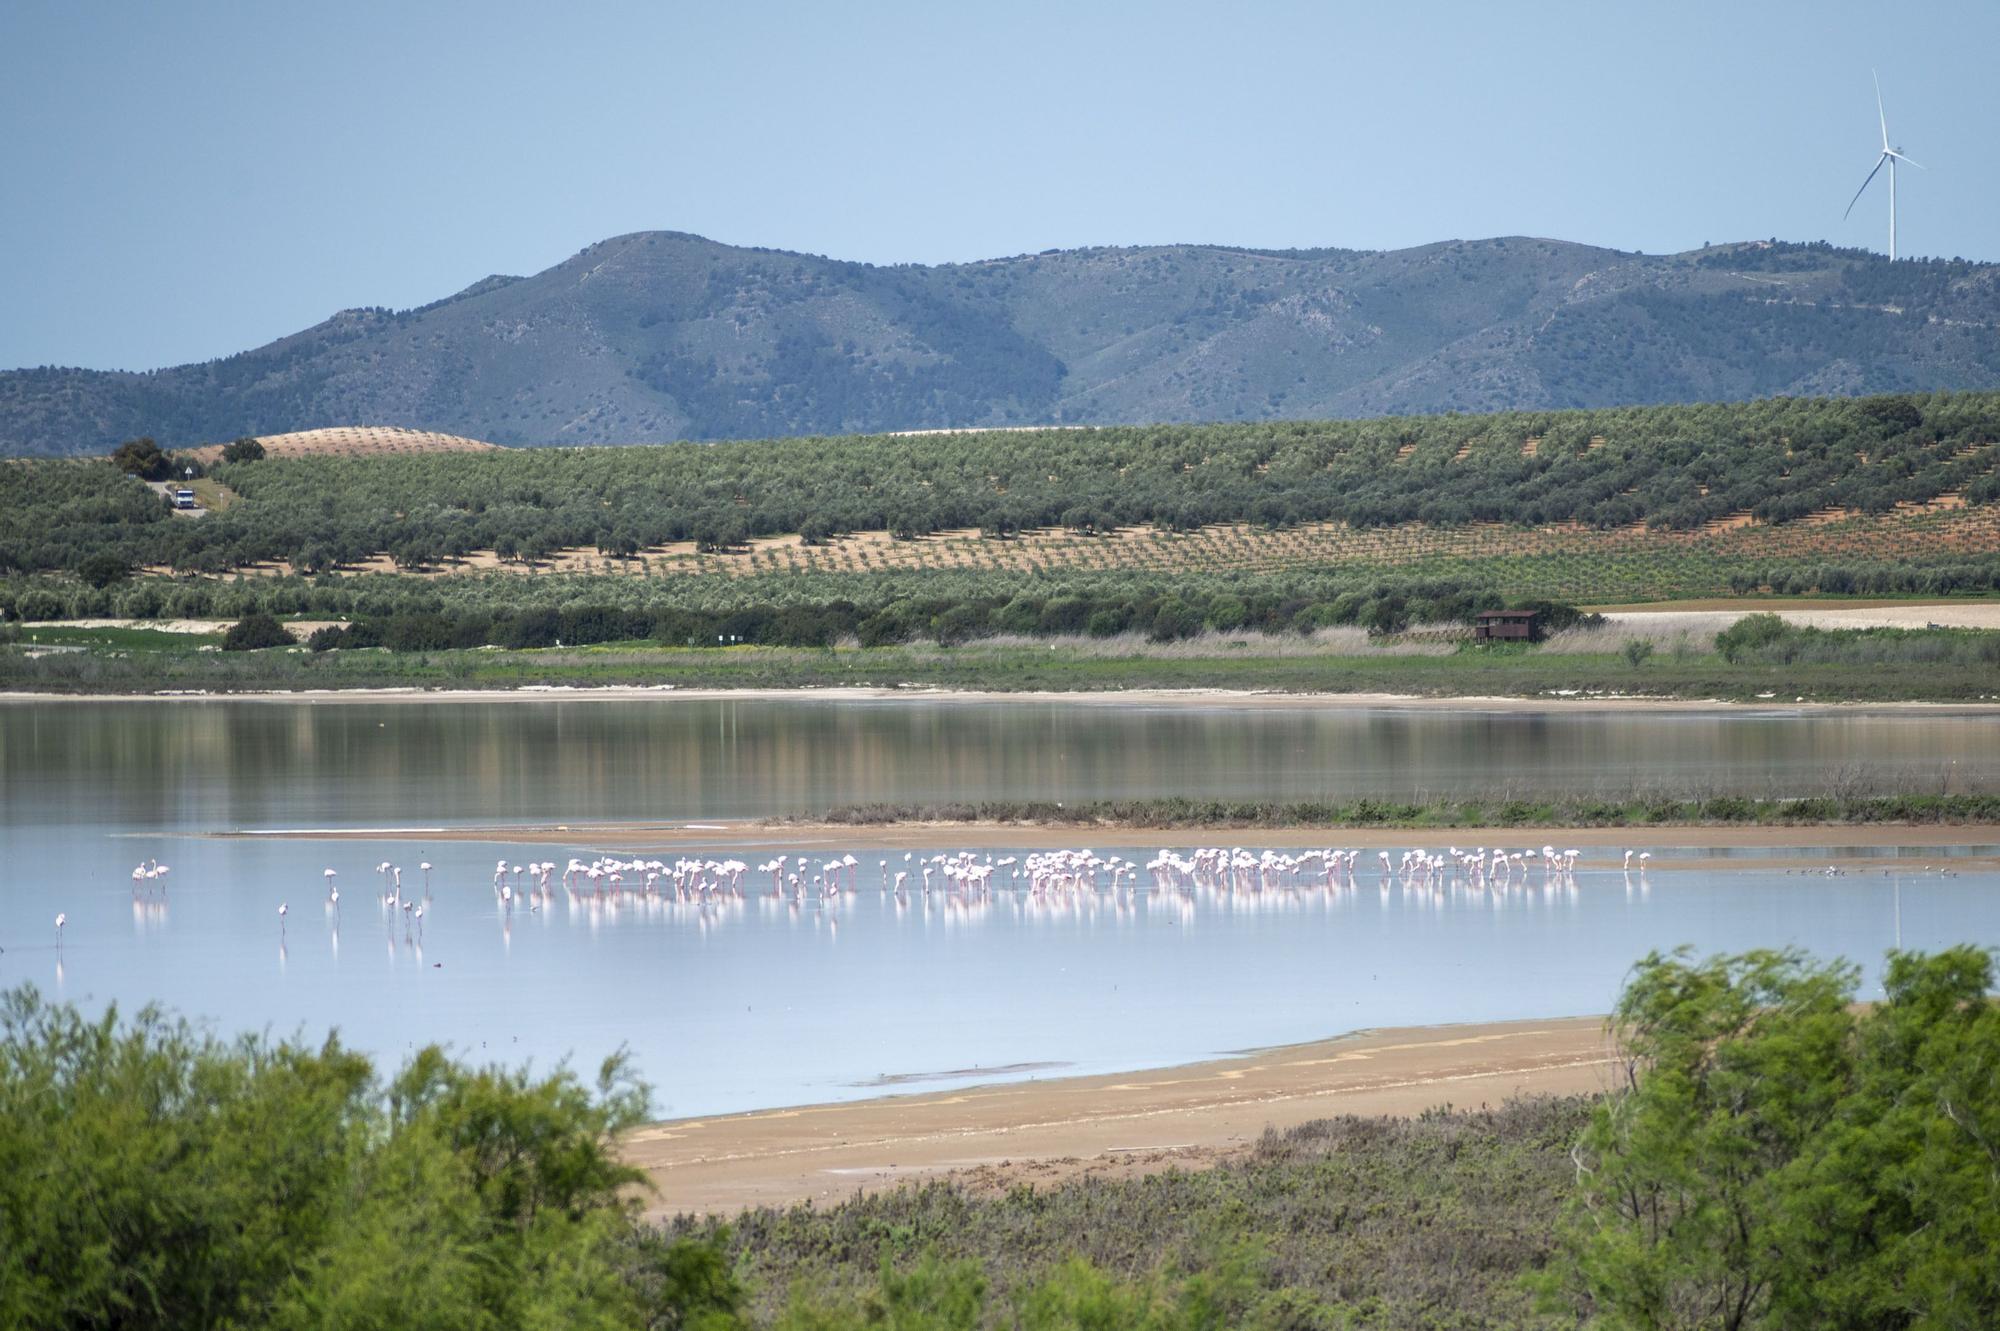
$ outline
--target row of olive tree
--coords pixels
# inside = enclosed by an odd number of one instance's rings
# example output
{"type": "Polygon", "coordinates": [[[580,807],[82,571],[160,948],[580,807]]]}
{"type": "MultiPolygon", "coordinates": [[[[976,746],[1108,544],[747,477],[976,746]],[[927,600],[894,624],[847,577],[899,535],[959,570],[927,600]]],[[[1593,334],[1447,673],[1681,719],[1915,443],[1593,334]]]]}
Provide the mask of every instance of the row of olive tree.
{"type": "MultiPolygon", "coordinates": [[[[354,619],[416,614],[463,618],[595,606],[727,616],[761,607],[849,609],[869,616],[904,601],[944,609],[1072,599],[1132,606],[1172,598],[1197,609],[1202,627],[1312,627],[1298,616],[1316,605],[1324,623],[1372,623],[1368,613],[1347,613],[1361,601],[1401,601],[1391,616],[1405,623],[1457,618],[1474,609],[1578,595],[1575,579],[1553,579],[1537,561],[1511,561],[1498,565],[1468,565],[1449,575],[1335,567],[1259,572],[1169,574],[1139,570],[922,570],[774,573],[745,577],[655,578],[619,575],[470,573],[442,579],[386,574],[327,577],[124,577],[115,565],[100,580],[52,574],[0,578],[0,622],[109,617],[139,619],[237,619],[254,612],[354,619]],[[1209,604],[1227,598],[1244,603],[1240,623],[1225,614],[1210,618],[1209,604]]],[[[1685,573],[1684,594],[1718,594],[1721,590],[1934,595],[2000,593],[2000,557],[1760,566],[1741,573],[1698,567],[1685,573]]],[[[1580,592],[1596,600],[1631,599],[1636,589],[1607,568],[1580,592]]],[[[994,631],[1035,632],[1015,615],[994,631]]]]}
{"type": "MultiPolygon", "coordinates": [[[[1309,633],[1322,628],[1355,625],[1377,633],[1396,632],[1416,623],[1466,622],[1477,610],[1500,607],[1505,601],[1491,592],[1447,590],[1438,586],[1379,584],[1343,591],[1332,599],[1316,601],[1259,591],[1138,591],[961,599],[899,598],[870,611],[847,600],[821,605],[776,605],[748,602],[726,610],[624,608],[598,604],[512,611],[403,612],[319,628],[308,641],[315,651],[383,646],[396,651],[434,651],[491,645],[517,649],[644,639],[676,646],[758,645],[826,648],[849,639],[866,648],[926,639],[948,646],[994,636],[1143,635],[1155,642],[1171,642],[1210,632],[1309,633]]],[[[292,641],[275,619],[261,614],[244,618],[231,632],[233,649],[289,645],[292,641]]],[[[1534,602],[1552,629],[1602,621],[1561,603],[1534,602]]]]}
{"type": "Polygon", "coordinates": [[[901,438],[795,439],[719,444],[222,461],[215,474],[243,499],[200,522],[108,521],[131,502],[118,469],[102,464],[26,462],[0,491],[0,570],[73,568],[90,553],[208,573],[279,558],[310,573],[382,553],[411,568],[485,549],[532,560],[564,548],[595,548],[615,556],[674,541],[723,550],[755,537],[794,532],[815,543],[858,530],[887,530],[901,538],[972,527],[998,539],[1026,529],[1064,528],[1085,534],[1148,524],[1180,531],[1217,523],[1463,524],[1475,522],[1691,528],[1735,512],[1779,523],[1829,508],[1874,512],[1955,492],[1974,505],[2000,499],[2000,395],[1971,393],[1371,420],[1144,427],[901,438]]]}

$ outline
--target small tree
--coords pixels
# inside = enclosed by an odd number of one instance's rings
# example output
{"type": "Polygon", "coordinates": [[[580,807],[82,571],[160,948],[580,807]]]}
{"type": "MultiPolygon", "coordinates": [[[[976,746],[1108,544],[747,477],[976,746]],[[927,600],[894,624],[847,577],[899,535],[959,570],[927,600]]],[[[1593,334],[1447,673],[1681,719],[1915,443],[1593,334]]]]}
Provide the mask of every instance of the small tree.
{"type": "Polygon", "coordinates": [[[225,636],[222,649],[226,651],[242,651],[292,645],[294,640],[288,631],[271,615],[264,613],[251,613],[230,627],[225,636]]]}
{"type": "Polygon", "coordinates": [[[1636,669],[1652,656],[1656,647],[1651,641],[1640,638],[1627,639],[1623,647],[1623,654],[1628,663],[1636,669]]]}
{"type": "Polygon", "coordinates": [[[266,449],[256,437],[243,436],[225,446],[222,452],[222,460],[230,463],[249,462],[265,459],[266,449]]]}
{"type": "Polygon", "coordinates": [[[1790,633],[1789,627],[1780,616],[1770,613],[1760,613],[1744,617],[1716,636],[1716,646],[1721,655],[1732,664],[1756,655],[1775,644],[1783,641],[1790,633]]]}
{"type": "Polygon", "coordinates": [[[86,557],[78,563],[76,571],[79,577],[91,587],[100,589],[127,578],[130,570],[124,560],[108,553],[98,553],[86,557]]]}
{"type": "Polygon", "coordinates": [[[1159,605],[1148,633],[1152,641],[1163,642],[1193,637],[1202,630],[1202,618],[1198,611],[1177,597],[1170,596],[1159,605]]]}
{"type": "Polygon", "coordinates": [[[706,517],[696,524],[693,537],[698,553],[727,553],[747,543],[748,533],[742,519],[733,517],[706,517]]]}
{"type": "Polygon", "coordinates": [[[985,631],[988,617],[987,612],[977,606],[957,605],[932,618],[931,627],[937,642],[944,647],[956,646],[985,631]]]}
{"type": "Polygon", "coordinates": [[[167,478],[171,470],[171,460],[151,437],[140,437],[121,444],[112,454],[112,463],[122,471],[148,481],[160,481],[167,478]]]}
{"type": "Polygon", "coordinates": [[[1796,952],[1756,952],[1697,961],[1686,951],[1640,961],[1611,1019],[1621,1065],[1574,1151],[1575,1195],[1558,1234],[1559,1250],[1542,1284],[1555,1312],[1588,1309],[1594,1326],[1804,1330],[2000,1325],[2000,1152],[1999,1009],[1989,1000],[1995,977],[1992,955],[1963,946],[1936,954],[1890,953],[1880,1002],[1864,1013],[1853,1006],[1859,969],[1845,963],[1819,964],[1796,952]]]}
{"type": "Polygon", "coordinates": [[[1622,1062],[1617,1086],[1594,1113],[1592,1124],[1573,1154],[1578,1170],[1578,1204],[1571,1213],[1560,1271],[1610,1324],[1672,1328],[1741,1328],[1760,1323],[1769,1304],[1779,1242],[1769,1183],[1831,1115],[1854,1020],[1848,1009],[1858,972],[1849,965],[1818,966],[1797,953],[1754,952],[1697,963],[1685,952],[1640,961],[1611,1019],[1622,1062]]]}

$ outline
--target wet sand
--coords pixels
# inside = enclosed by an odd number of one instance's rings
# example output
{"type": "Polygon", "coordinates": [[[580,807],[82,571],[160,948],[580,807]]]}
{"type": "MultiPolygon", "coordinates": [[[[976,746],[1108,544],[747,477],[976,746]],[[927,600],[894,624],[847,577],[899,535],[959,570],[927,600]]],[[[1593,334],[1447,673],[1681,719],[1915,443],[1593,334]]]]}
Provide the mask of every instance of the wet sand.
{"type": "Polygon", "coordinates": [[[649,1214],[732,1213],[753,1205],[825,1204],[914,1181],[950,1176],[980,1191],[1004,1190],[1021,1183],[1047,1184],[1085,1175],[1123,1177],[1169,1168],[1201,1168],[1248,1149],[1263,1131],[1336,1115],[1410,1115],[1444,1103],[1470,1108],[1525,1094],[1595,1093],[1611,1088],[1620,1068],[1601,1016],[1536,1021],[1379,1030],[1153,1071],[962,1087],[928,1093],[658,1123],[631,1133],[623,1153],[650,1176],[658,1191],[646,1200],[649,1214]]]}

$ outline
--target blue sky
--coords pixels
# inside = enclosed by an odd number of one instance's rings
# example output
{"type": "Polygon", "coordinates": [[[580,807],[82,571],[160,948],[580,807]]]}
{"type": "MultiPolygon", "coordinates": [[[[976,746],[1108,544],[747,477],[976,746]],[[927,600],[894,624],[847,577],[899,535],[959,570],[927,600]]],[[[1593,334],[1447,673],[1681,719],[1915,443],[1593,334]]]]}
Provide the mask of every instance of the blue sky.
{"type": "Polygon", "coordinates": [[[1654,252],[1771,235],[1886,248],[1886,199],[1873,189],[1844,224],[1840,214],[1878,148],[1870,67],[1880,68],[1893,137],[1929,170],[1901,174],[1901,251],[2000,260],[1999,92],[1989,66],[2000,45],[2000,5],[1988,4],[1208,4],[773,4],[130,3],[5,0],[0,9],[0,364],[144,368],[225,355],[305,327],[348,305],[419,305],[495,272],[534,273],[604,236],[652,228],[875,262],[960,260],[1090,244],[1205,242],[1263,246],[1396,247],[1455,237],[1530,234],[1654,252]]]}

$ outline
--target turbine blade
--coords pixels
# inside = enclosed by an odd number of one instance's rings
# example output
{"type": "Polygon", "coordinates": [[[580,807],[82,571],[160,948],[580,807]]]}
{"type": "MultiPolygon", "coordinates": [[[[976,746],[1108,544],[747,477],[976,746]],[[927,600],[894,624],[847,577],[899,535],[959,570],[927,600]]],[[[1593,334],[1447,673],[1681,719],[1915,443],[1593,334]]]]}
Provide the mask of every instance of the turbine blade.
{"type": "Polygon", "coordinates": [[[1874,81],[1878,104],[1878,119],[1881,130],[1883,151],[1889,151],[1890,147],[1889,137],[1886,130],[1886,117],[1883,105],[1879,82],[1879,75],[1871,69],[1871,75],[1874,81]]]}
{"type": "Polygon", "coordinates": [[[1916,162],[1898,151],[1890,150],[1887,155],[1919,169],[1927,169],[1921,164],[1916,162]]]}
{"type": "Polygon", "coordinates": [[[1870,183],[1880,171],[1884,163],[1889,159],[1885,153],[1877,162],[1843,213],[1843,222],[1851,213],[1853,208],[1870,183]]]}

